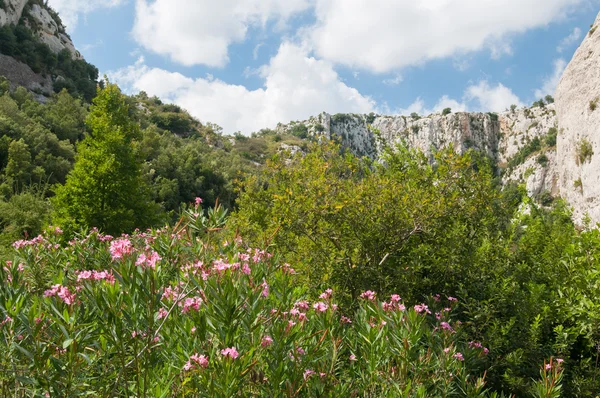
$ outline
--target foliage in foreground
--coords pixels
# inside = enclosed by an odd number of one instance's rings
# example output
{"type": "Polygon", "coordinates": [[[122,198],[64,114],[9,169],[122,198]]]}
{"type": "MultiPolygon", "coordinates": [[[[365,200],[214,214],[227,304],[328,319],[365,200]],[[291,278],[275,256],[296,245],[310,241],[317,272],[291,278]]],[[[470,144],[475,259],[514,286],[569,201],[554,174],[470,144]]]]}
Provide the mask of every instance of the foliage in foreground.
{"type": "MultiPolygon", "coordinates": [[[[294,268],[263,250],[249,247],[239,238],[218,230],[224,227],[225,215],[221,209],[209,210],[207,214],[198,209],[199,201],[188,210],[180,226],[115,238],[93,231],[61,247],[61,232],[58,228],[32,240],[16,242],[15,260],[0,267],[0,368],[0,390],[4,396],[221,396],[325,396],[486,397],[483,362],[488,350],[478,342],[465,340],[453,309],[457,304],[453,297],[432,296],[430,303],[407,307],[397,294],[382,302],[373,291],[362,292],[355,312],[344,314],[336,304],[336,292],[328,289],[310,303],[305,289],[299,288],[294,268]]],[[[560,392],[561,360],[549,359],[531,396],[554,396],[560,392]]]]}

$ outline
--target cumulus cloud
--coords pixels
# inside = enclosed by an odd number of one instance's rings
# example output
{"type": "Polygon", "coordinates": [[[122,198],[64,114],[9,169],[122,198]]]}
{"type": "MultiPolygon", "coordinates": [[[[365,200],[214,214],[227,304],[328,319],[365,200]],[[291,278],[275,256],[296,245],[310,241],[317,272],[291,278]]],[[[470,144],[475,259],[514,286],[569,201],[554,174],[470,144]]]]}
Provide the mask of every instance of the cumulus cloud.
{"type": "Polygon", "coordinates": [[[259,74],[264,81],[263,87],[255,90],[249,90],[243,86],[230,84],[215,78],[190,78],[181,74],[147,66],[143,58],[138,59],[135,65],[108,73],[110,78],[131,92],[143,90],[150,95],[155,95],[184,107],[194,116],[204,122],[213,122],[222,126],[227,133],[240,131],[246,134],[267,127],[275,127],[277,123],[304,119],[324,111],[331,113],[343,112],[366,113],[375,110],[376,105],[374,101],[343,83],[330,62],[319,60],[309,56],[305,48],[285,41],[269,63],[260,68],[259,74]]]}
{"type": "Polygon", "coordinates": [[[548,95],[553,95],[556,88],[565,69],[567,65],[566,60],[560,58],[553,61],[553,71],[551,75],[546,76],[544,80],[541,88],[535,90],[535,98],[542,98],[548,95]]]}
{"type": "Polygon", "coordinates": [[[561,53],[562,52],[566,49],[579,42],[581,38],[581,29],[577,27],[575,27],[572,32],[572,33],[560,41],[558,46],[557,47],[557,52],[561,53]]]}
{"type": "Polygon", "coordinates": [[[523,104],[519,98],[508,88],[500,83],[495,86],[491,86],[488,81],[482,80],[478,84],[469,86],[465,92],[465,98],[470,101],[476,100],[479,104],[476,110],[482,111],[501,112],[508,108],[513,104],[519,106],[523,106],[523,104]]]}
{"type": "Polygon", "coordinates": [[[294,14],[307,9],[310,4],[309,0],[221,0],[217,1],[207,0],[137,0],[135,21],[132,33],[136,41],[145,48],[156,53],[168,56],[174,61],[188,66],[202,64],[214,67],[222,67],[228,63],[228,49],[231,44],[243,41],[249,28],[253,26],[264,26],[268,20],[284,21],[294,14]]]}
{"type": "Polygon", "coordinates": [[[487,80],[483,80],[478,83],[469,85],[464,91],[463,96],[459,101],[446,95],[441,96],[432,108],[427,107],[424,101],[419,97],[407,107],[398,109],[394,113],[405,115],[409,115],[414,112],[423,115],[427,115],[441,111],[446,108],[450,108],[454,112],[478,111],[481,112],[501,112],[508,108],[513,104],[521,107],[523,104],[520,99],[511,90],[500,83],[496,85],[491,85],[487,80]]]}
{"type": "Polygon", "coordinates": [[[319,56],[336,63],[367,69],[376,72],[386,72],[409,65],[419,64],[429,60],[462,54],[487,48],[495,58],[511,52],[510,39],[512,35],[537,27],[544,26],[561,18],[584,0],[431,0],[425,1],[403,0],[316,0],[315,14],[318,22],[312,27],[304,30],[304,35],[319,56]]]}
{"type": "Polygon", "coordinates": [[[125,2],[125,0],[49,0],[49,5],[60,14],[60,16],[68,31],[71,32],[75,30],[80,16],[102,8],[107,8],[119,6],[125,2]]]}

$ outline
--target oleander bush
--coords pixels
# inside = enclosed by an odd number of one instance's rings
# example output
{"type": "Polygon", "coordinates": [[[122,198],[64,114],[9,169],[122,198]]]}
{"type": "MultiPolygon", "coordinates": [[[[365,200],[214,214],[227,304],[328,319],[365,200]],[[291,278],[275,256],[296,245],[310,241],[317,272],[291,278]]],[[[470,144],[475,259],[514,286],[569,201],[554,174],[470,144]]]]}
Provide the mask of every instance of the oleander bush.
{"type": "MultiPolygon", "coordinates": [[[[355,397],[398,396],[409,397],[498,396],[486,390],[485,371],[487,348],[477,341],[467,341],[454,314],[458,299],[433,295],[428,302],[410,306],[397,295],[382,297],[371,291],[362,292],[354,310],[348,312],[337,305],[337,293],[329,288],[317,296],[298,284],[294,268],[266,250],[247,245],[243,239],[227,230],[226,211],[219,207],[202,212],[199,198],[176,226],[115,237],[93,230],[65,243],[60,228],[52,228],[35,239],[16,241],[14,258],[0,267],[0,373],[0,390],[3,396],[103,396],[169,397],[192,396],[228,397],[235,396],[344,396],[355,397]]],[[[540,397],[561,389],[562,360],[548,360],[532,393],[540,397]]]]}

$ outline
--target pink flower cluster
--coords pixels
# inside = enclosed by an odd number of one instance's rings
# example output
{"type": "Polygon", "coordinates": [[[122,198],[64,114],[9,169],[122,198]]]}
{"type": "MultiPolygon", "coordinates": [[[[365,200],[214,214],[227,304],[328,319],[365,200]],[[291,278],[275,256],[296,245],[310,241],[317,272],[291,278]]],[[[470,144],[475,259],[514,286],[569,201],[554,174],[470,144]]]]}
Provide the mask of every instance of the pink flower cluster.
{"type": "Polygon", "coordinates": [[[5,324],[13,321],[13,320],[10,316],[6,316],[4,320],[1,322],[0,323],[0,327],[4,326],[5,324]]]}
{"type": "Polygon", "coordinates": [[[234,360],[238,358],[239,356],[239,354],[236,348],[237,347],[230,347],[222,350],[221,351],[221,355],[226,358],[229,358],[234,360]]]}
{"type": "Polygon", "coordinates": [[[401,299],[399,295],[395,294],[393,294],[390,299],[390,302],[383,302],[382,305],[383,310],[387,312],[396,311],[405,311],[406,308],[404,304],[400,303],[401,299]]]}
{"type": "Polygon", "coordinates": [[[140,266],[143,268],[148,268],[155,269],[156,267],[157,261],[158,263],[162,259],[159,254],[155,251],[152,250],[150,254],[146,255],[145,253],[140,254],[136,262],[136,266],[140,266]]]}
{"type": "Polygon", "coordinates": [[[364,292],[359,296],[363,299],[371,301],[375,301],[376,297],[376,293],[370,290],[364,292]]]}
{"type": "Polygon", "coordinates": [[[183,368],[186,371],[196,369],[196,367],[204,368],[204,369],[208,367],[209,364],[208,357],[204,355],[200,355],[198,353],[191,355],[189,359],[183,368]]]}
{"type": "Polygon", "coordinates": [[[486,355],[489,353],[489,349],[483,346],[480,342],[471,341],[467,344],[472,348],[477,348],[482,350],[485,355],[486,355]]]}
{"type": "Polygon", "coordinates": [[[192,264],[188,264],[184,266],[181,268],[184,273],[185,278],[190,278],[190,274],[196,277],[199,273],[201,277],[205,282],[208,278],[209,274],[209,272],[205,269],[204,264],[201,260],[197,262],[192,264]]]}
{"type": "Polygon", "coordinates": [[[123,259],[125,255],[131,254],[135,250],[130,240],[126,238],[121,238],[111,242],[110,247],[110,252],[113,260],[123,259]]]}
{"type": "Polygon", "coordinates": [[[21,240],[17,241],[12,244],[13,248],[17,249],[18,250],[24,247],[37,245],[38,244],[44,242],[44,237],[40,235],[37,236],[37,237],[31,240],[21,240]]]}
{"type": "Polygon", "coordinates": [[[273,341],[272,337],[271,337],[267,335],[262,338],[261,345],[263,347],[268,347],[272,345],[273,341]]]}
{"type": "Polygon", "coordinates": [[[431,312],[426,304],[418,304],[414,306],[415,311],[418,313],[424,313],[431,314],[431,312]]]}
{"type": "Polygon", "coordinates": [[[184,314],[191,311],[191,310],[198,311],[199,311],[200,307],[204,300],[200,297],[192,297],[190,298],[186,298],[180,305],[182,308],[181,312],[184,314]]]}
{"type": "Polygon", "coordinates": [[[79,282],[85,280],[90,280],[99,281],[103,280],[112,285],[115,283],[115,279],[114,275],[110,272],[106,271],[92,271],[87,270],[83,271],[76,272],[77,276],[77,281],[79,282]]]}
{"type": "Polygon", "coordinates": [[[57,284],[50,289],[49,289],[44,292],[44,297],[49,297],[58,296],[65,304],[70,305],[74,303],[76,299],[75,293],[71,293],[67,287],[57,284]]]}

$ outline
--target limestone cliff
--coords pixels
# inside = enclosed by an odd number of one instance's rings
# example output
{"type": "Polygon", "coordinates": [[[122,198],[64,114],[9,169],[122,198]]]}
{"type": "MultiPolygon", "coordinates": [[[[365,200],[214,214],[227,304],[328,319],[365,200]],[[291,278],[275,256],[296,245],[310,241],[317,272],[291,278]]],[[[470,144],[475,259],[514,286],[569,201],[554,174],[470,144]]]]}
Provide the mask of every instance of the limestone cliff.
{"type": "Polygon", "coordinates": [[[426,117],[366,115],[344,114],[331,115],[324,113],[304,121],[278,126],[278,132],[293,132],[302,124],[309,135],[322,135],[328,138],[338,137],[343,145],[359,156],[378,157],[381,144],[377,136],[385,143],[393,146],[404,141],[408,146],[420,149],[428,156],[438,149],[452,145],[460,154],[471,147],[484,152],[496,162],[503,173],[503,181],[507,183],[513,181],[525,184],[529,194],[534,197],[558,195],[555,140],[556,132],[556,114],[553,103],[542,107],[516,109],[499,114],[489,113],[467,113],[433,114],[426,117]]]}
{"type": "Polygon", "coordinates": [[[596,31],[600,24],[600,14],[563,74],[556,91],[556,103],[559,127],[557,161],[560,172],[559,185],[561,195],[573,206],[575,221],[582,221],[587,213],[593,223],[600,222],[600,31],[596,31]]]}
{"type": "Polygon", "coordinates": [[[58,53],[65,49],[69,51],[74,58],[81,59],[81,54],[76,49],[70,38],[66,33],[65,28],[56,13],[46,6],[42,6],[37,2],[29,0],[3,0],[3,7],[0,7],[0,26],[23,23],[39,36],[40,41],[47,44],[53,52],[58,53]]]}

